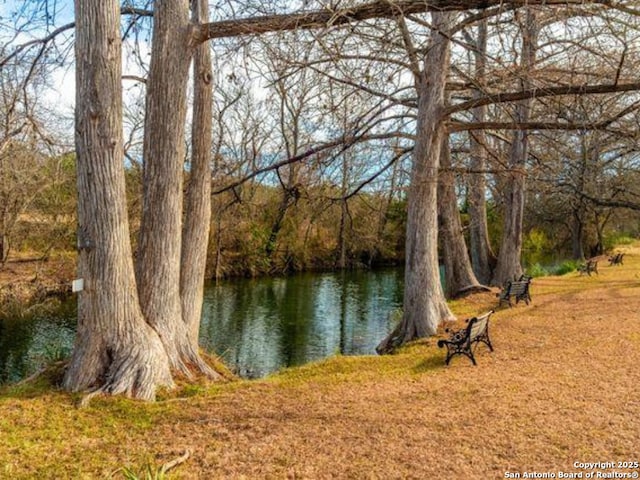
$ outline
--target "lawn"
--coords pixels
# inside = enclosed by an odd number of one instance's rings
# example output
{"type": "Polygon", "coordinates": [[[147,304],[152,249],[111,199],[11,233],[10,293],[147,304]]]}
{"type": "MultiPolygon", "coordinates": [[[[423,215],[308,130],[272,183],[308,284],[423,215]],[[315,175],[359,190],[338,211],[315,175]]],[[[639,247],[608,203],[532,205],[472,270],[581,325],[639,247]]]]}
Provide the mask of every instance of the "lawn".
{"type": "MultiPolygon", "coordinates": [[[[476,368],[464,357],[455,357],[448,368],[443,363],[445,353],[436,347],[436,338],[415,343],[394,356],[338,357],[280,373],[261,380],[183,386],[178,392],[165,392],[153,405],[117,398],[96,398],[86,408],[76,408],[78,397],[55,390],[45,377],[0,393],[0,478],[125,478],[125,467],[143,477],[146,471],[157,472],[161,466],[188,452],[188,457],[167,474],[167,478],[185,479],[250,478],[374,478],[459,479],[527,478],[526,473],[577,473],[603,479],[614,472],[637,474],[640,468],[618,468],[617,462],[640,462],[640,243],[619,248],[627,253],[622,266],[609,266],[600,261],[599,275],[581,276],[576,273],[533,279],[532,304],[500,309],[492,318],[491,334],[495,352],[478,347],[476,368]],[[575,463],[614,462],[614,467],[583,468],[575,463]]],[[[494,294],[480,294],[452,304],[459,316],[481,313],[498,305],[494,294]]]]}

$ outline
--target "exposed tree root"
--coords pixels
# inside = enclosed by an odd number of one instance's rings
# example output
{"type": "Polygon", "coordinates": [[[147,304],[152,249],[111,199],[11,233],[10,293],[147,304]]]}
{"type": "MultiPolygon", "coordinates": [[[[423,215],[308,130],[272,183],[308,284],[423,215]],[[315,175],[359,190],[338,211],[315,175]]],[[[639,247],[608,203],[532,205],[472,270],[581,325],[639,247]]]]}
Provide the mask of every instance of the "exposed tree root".
{"type": "MultiPolygon", "coordinates": [[[[430,336],[436,333],[427,330],[416,325],[415,321],[413,322],[407,320],[405,315],[402,320],[386,338],[380,342],[375,351],[380,355],[387,354],[392,354],[396,349],[413,340],[430,336]]],[[[455,317],[446,309],[440,308],[436,316],[440,321],[439,323],[455,321],[455,317]]]]}
{"type": "Polygon", "coordinates": [[[105,393],[103,389],[101,388],[96,390],[95,390],[84,395],[82,397],[77,404],[78,408],[83,408],[87,407],[92,399],[105,393]]]}
{"type": "Polygon", "coordinates": [[[486,292],[491,292],[491,288],[487,286],[479,284],[472,284],[459,289],[455,293],[452,298],[455,299],[461,298],[475,293],[486,292]]]}
{"type": "Polygon", "coordinates": [[[167,473],[168,471],[185,462],[190,456],[190,452],[187,448],[184,453],[184,454],[162,465],[160,469],[160,474],[163,475],[167,473]]]}
{"type": "Polygon", "coordinates": [[[405,340],[406,332],[405,333],[404,319],[400,324],[399,323],[389,335],[383,340],[379,344],[376,348],[376,352],[380,355],[389,354],[393,353],[395,350],[408,340],[405,340]]]}

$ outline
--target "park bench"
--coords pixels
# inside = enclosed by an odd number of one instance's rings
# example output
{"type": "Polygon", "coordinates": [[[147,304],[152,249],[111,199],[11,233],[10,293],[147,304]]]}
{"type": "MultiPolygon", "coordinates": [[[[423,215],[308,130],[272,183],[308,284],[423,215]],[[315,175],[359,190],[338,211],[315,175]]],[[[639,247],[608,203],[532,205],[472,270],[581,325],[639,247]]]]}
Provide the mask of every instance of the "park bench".
{"type": "Polygon", "coordinates": [[[580,273],[580,275],[586,275],[584,274],[591,276],[591,273],[594,272],[598,275],[598,271],[597,266],[598,262],[594,260],[588,260],[586,264],[578,266],[578,270],[580,273]]]}
{"type": "Polygon", "coordinates": [[[609,260],[609,265],[622,265],[623,263],[623,259],[624,253],[618,253],[608,258],[610,259],[609,260]]]}
{"type": "MultiPolygon", "coordinates": [[[[489,318],[495,312],[492,310],[482,315],[466,320],[467,327],[452,332],[449,338],[439,340],[437,344],[439,348],[447,347],[447,355],[444,364],[449,365],[452,357],[456,355],[465,355],[472,361],[473,365],[477,365],[474,355],[474,351],[479,343],[484,343],[488,347],[490,351],[494,351],[490,340],[489,333],[489,318]]],[[[445,332],[449,333],[448,328],[445,332]]]]}
{"type": "Polygon", "coordinates": [[[508,281],[501,291],[501,292],[495,295],[499,298],[499,306],[505,301],[511,308],[513,305],[511,299],[514,296],[516,300],[516,304],[523,300],[528,305],[531,300],[529,288],[530,290],[531,277],[524,275],[522,275],[518,281],[508,281]]]}

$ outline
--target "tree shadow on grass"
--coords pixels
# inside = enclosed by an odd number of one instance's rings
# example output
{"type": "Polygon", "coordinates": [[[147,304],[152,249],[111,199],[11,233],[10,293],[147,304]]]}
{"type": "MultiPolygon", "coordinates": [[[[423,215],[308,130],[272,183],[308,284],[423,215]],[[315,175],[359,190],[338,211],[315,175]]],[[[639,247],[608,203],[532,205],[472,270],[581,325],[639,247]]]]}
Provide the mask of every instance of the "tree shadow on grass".
{"type": "Polygon", "coordinates": [[[432,372],[438,370],[446,368],[444,360],[446,355],[444,355],[437,351],[430,348],[426,353],[423,359],[417,364],[413,367],[412,371],[417,374],[422,373],[432,372]]]}

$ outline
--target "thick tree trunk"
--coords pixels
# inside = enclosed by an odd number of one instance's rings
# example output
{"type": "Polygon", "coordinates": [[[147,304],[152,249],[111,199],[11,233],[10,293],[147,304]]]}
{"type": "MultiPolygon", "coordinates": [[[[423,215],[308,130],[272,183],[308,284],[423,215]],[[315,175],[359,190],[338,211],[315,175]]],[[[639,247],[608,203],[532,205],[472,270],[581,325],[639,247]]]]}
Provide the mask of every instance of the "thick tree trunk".
{"type": "Polygon", "coordinates": [[[524,165],[518,165],[518,159],[524,158],[526,151],[527,133],[523,132],[515,132],[510,155],[510,170],[504,197],[503,231],[497,264],[492,281],[492,285],[499,286],[510,280],[517,278],[522,274],[521,258],[522,240],[522,233],[525,193],[525,178],[524,165]]]}
{"type": "Polygon", "coordinates": [[[191,55],[194,49],[193,28],[189,20],[189,0],[165,0],[155,4],[151,59],[147,87],[145,133],[144,139],[143,206],[139,245],[139,262],[137,268],[137,278],[141,307],[146,320],[160,335],[170,360],[172,368],[189,377],[192,366],[213,376],[213,372],[204,364],[192,342],[187,326],[183,320],[180,290],[183,197],[184,128],[187,106],[186,92],[191,55]]]}
{"type": "MultiPolygon", "coordinates": [[[[204,284],[211,217],[211,163],[213,103],[212,80],[212,62],[209,44],[200,44],[195,53],[193,69],[194,81],[193,117],[192,124],[192,157],[185,203],[185,221],[182,240],[180,292],[182,305],[182,315],[189,332],[192,345],[197,350],[203,302],[204,284]]],[[[208,18],[208,3],[203,0],[193,0],[193,22],[205,22],[208,18]]]]}
{"type": "MultiPolygon", "coordinates": [[[[473,172],[479,172],[471,175],[468,184],[470,247],[471,259],[475,275],[481,283],[487,284],[491,281],[492,270],[496,260],[495,255],[491,247],[488,230],[486,206],[486,180],[483,172],[487,166],[486,136],[482,130],[470,132],[470,144],[471,156],[470,167],[473,172]]],[[[487,39],[487,19],[483,19],[479,24],[477,43],[477,48],[474,52],[475,56],[475,71],[476,81],[482,84],[485,74],[487,39]]],[[[483,105],[473,109],[472,113],[475,122],[481,123],[485,121],[487,107],[483,105]]],[[[479,98],[484,94],[479,90],[474,90],[474,97],[479,98]]]]}
{"type": "Polygon", "coordinates": [[[408,200],[404,310],[403,319],[396,329],[376,347],[379,353],[386,353],[409,341],[435,334],[438,326],[444,320],[450,320],[454,318],[446,302],[440,281],[437,245],[437,192],[438,172],[442,140],[445,133],[442,117],[445,105],[445,86],[449,65],[449,32],[455,14],[434,12],[432,33],[424,60],[424,68],[417,86],[418,92],[417,134],[408,200]]]}
{"type": "Polygon", "coordinates": [[[76,143],[79,198],[78,215],[79,276],[84,280],[84,291],[79,293],[77,338],[71,361],[64,379],[64,387],[75,392],[89,388],[113,394],[121,393],[144,399],[153,399],[157,386],[172,386],[168,360],[158,335],[144,322],[136,293],[134,272],[129,235],[123,163],[120,19],[118,2],[112,0],[92,1],[76,0],[76,143]]]}
{"type": "Polygon", "coordinates": [[[451,162],[448,136],[445,135],[442,142],[440,158],[440,168],[438,180],[439,232],[440,242],[445,271],[445,293],[448,298],[454,298],[459,295],[490,289],[481,285],[474,275],[465,242],[457,202],[457,198],[455,190],[455,175],[451,169],[451,162]]]}
{"type": "MultiPolygon", "coordinates": [[[[520,276],[523,272],[521,264],[521,254],[523,235],[523,221],[525,198],[526,160],[528,153],[528,130],[514,131],[511,147],[509,162],[509,176],[504,197],[504,219],[502,240],[496,268],[493,275],[492,284],[496,286],[501,286],[507,281],[520,276]]],[[[525,23],[522,35],[523,41],[521,66],[522,70],[522,89],[527,90],[531,88],[530,72],[535,65],[538,28],[536,16],[532,10],[525,8],[525,23]]],[[[531,100],[527,100],[519,103],[516,107],[516,123],[526,123],[529,119],[531,100]]]]}

